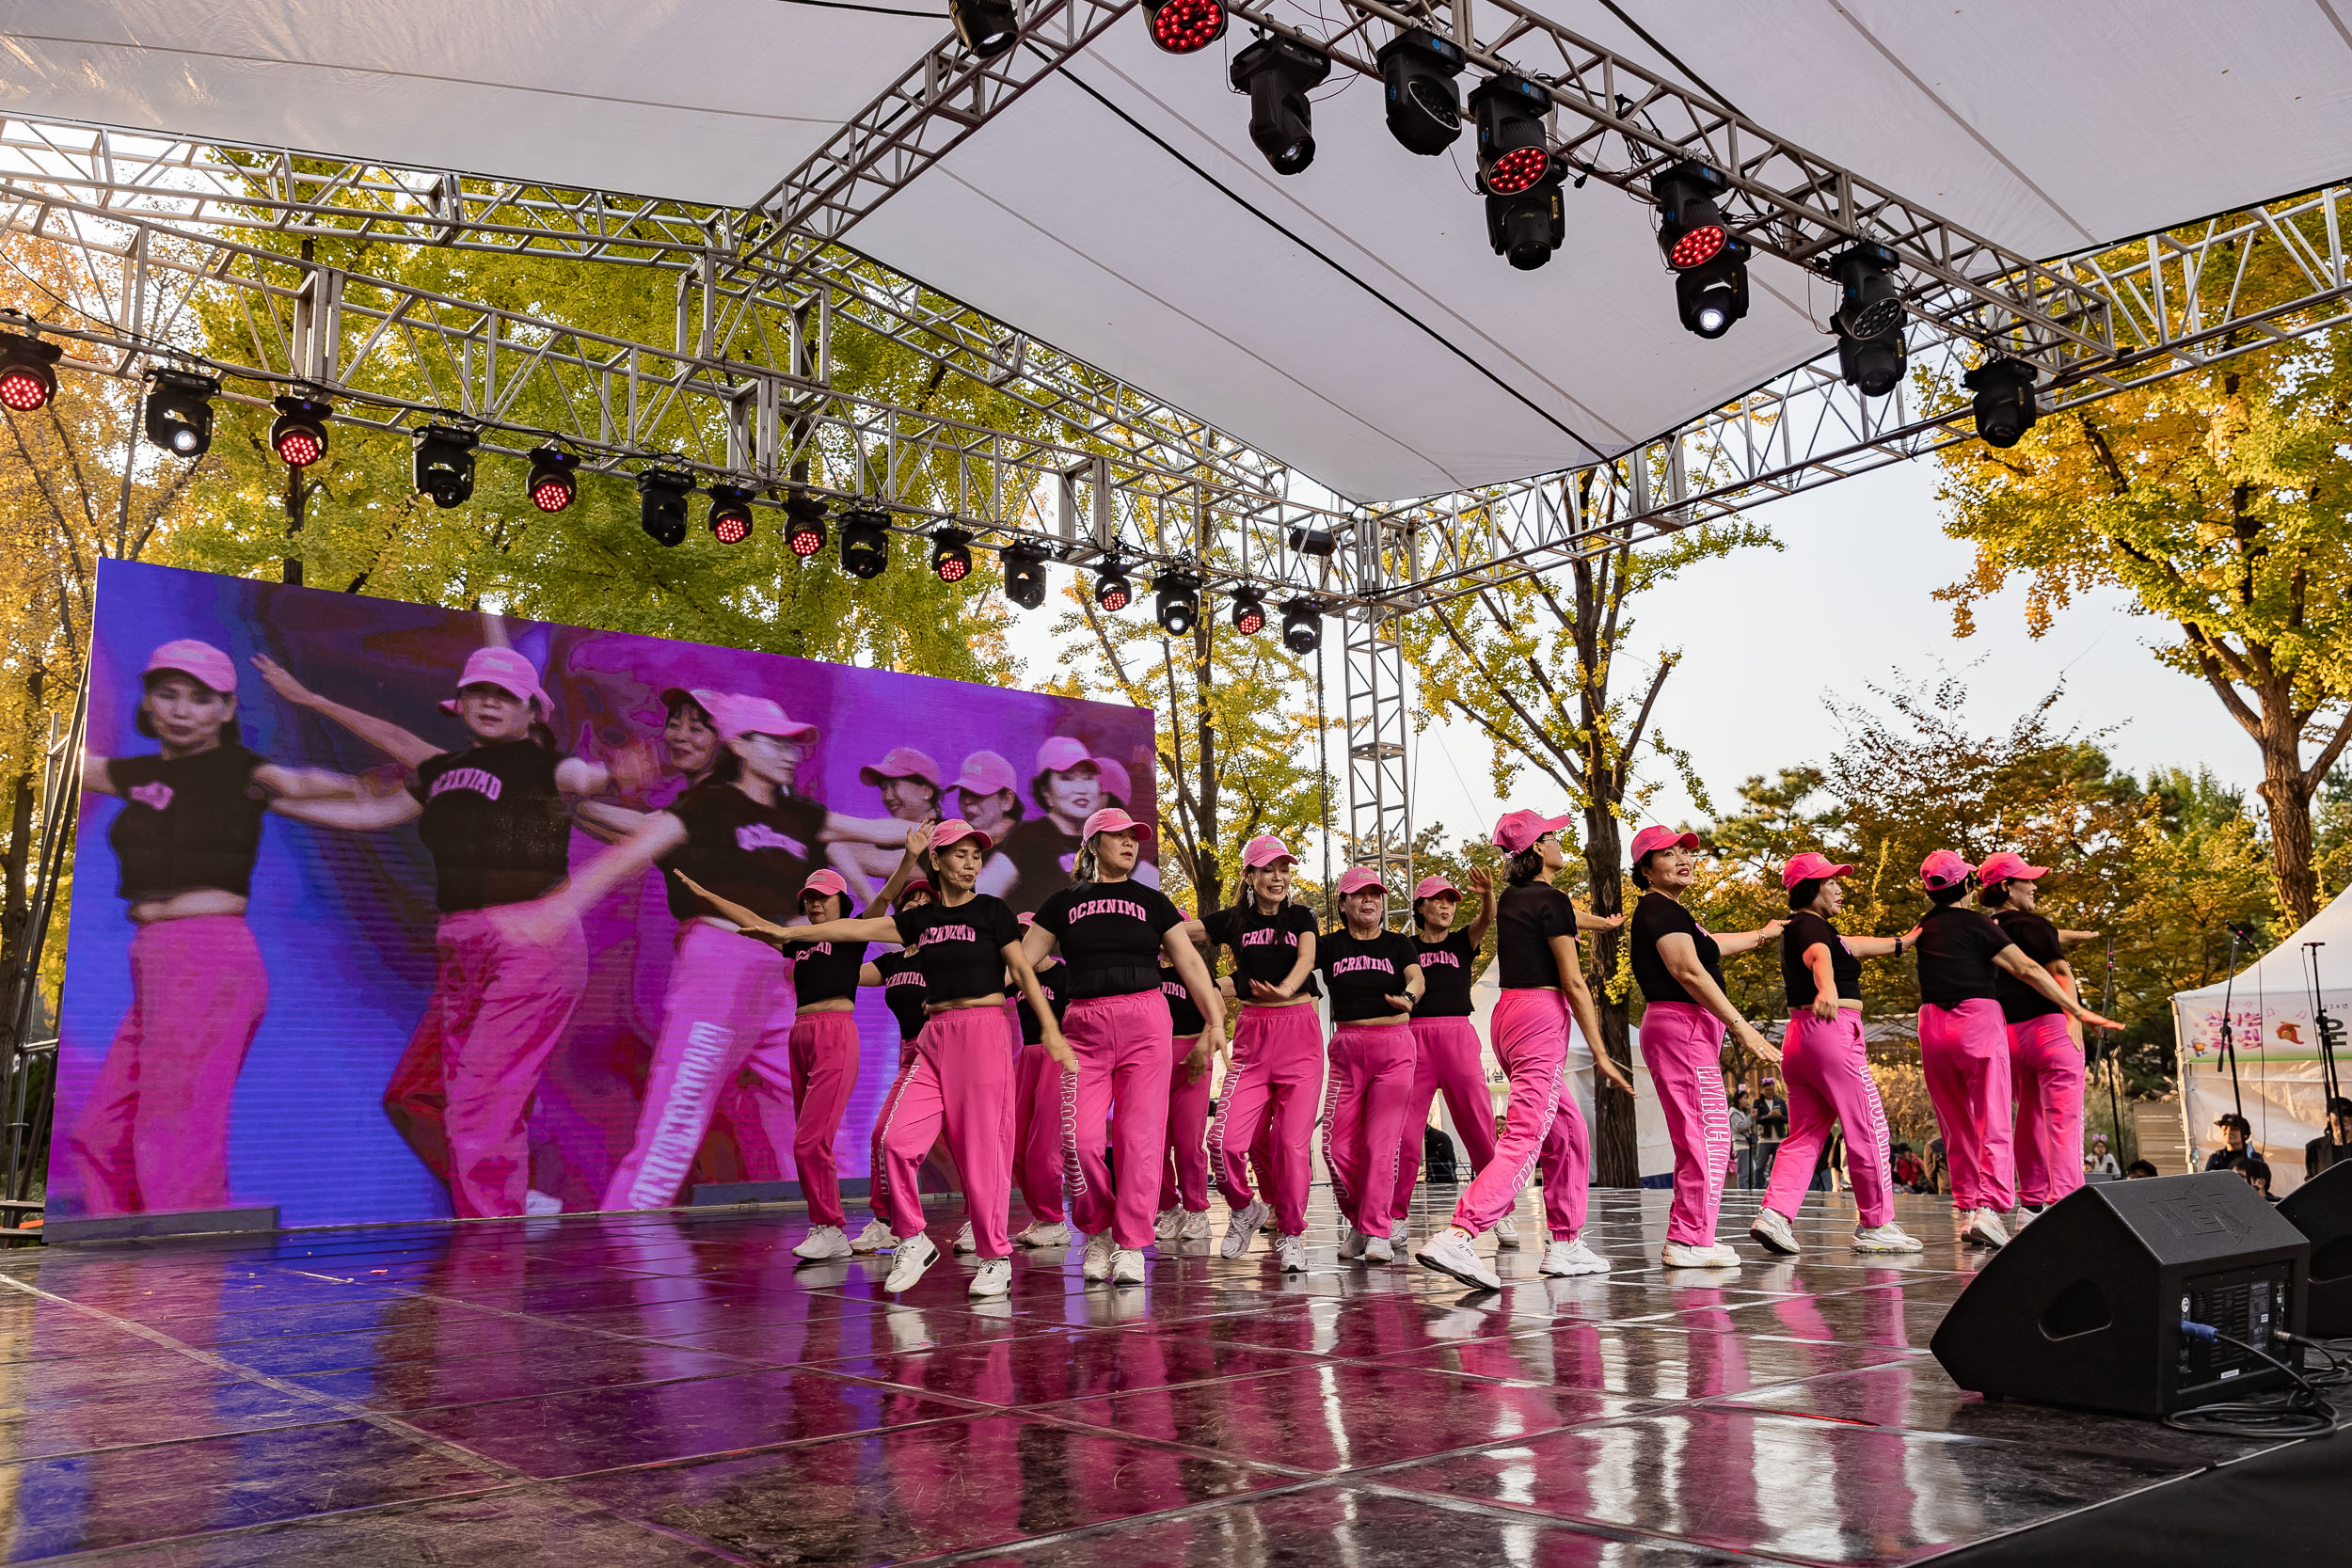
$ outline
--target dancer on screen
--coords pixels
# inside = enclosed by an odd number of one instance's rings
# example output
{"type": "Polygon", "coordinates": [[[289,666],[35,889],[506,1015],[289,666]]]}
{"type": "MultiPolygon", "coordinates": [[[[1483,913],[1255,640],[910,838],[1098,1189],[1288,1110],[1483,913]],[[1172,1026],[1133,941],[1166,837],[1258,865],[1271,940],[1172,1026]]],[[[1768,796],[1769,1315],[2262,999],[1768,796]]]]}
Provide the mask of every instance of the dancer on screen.
{"type": "Polygon", "coordinates": [[[1028,794],[1043,815],[1018,822],[1002,840],[984,875],[982,890],[999,893],[1018,911],[1033,911],[1070,883],[1084,839],[1083,824],[1102,803],[1101,764],[1084,742],[1069,736],[1052,736],[1040,747],[1028,794]]]}
{"type": "Polygon", "coordinates": [[[1184,916],[1163,893],[1136,882],[1132,874],[1152,829],[1116,808],[1102,808],[1084,820],[1074,882],[1044,900],[1023,943],[1032,967],[1057,948],[1065,958],[1068,1001],[1061,1030],[1079,1066],[1061,1084],[1070,1116],[1061,1128],[1073,1220],[1089,1239],[1081,1271],[1088,1281],[1140,1285],[1146,1275],[1142,1249],[1151,1243],[1166,1142],[1172,1021],[1160,987],[1159,959],[1171,960],[1206,1021],[1203,1037],[1212,1051],[1222,1047],[1224,1004],[1184,931],[1184,916]]]}
{"type": "Polygon", "coordinates": [[[1391,1239],[1399,1147],[1412,1095],[1416,1062],[1410,1015],[1422,995],[1423,979],[1412,938],[1385,927],[1387,892],[1376,872],[1359,865],[1343,874],[1334,889],[1343,923],[1317,938],[1317,971],[1329,991],[1334,1027],[1323,1118],[1325,1158],[1344,1224],[1340,1258],[1385,1264],[1394,1259],[1391,1239]]]}
{"type": "MultiPolygon", "coordinates": [[[[1206,1142],[1215,1053],[1203,1041],[1207,1020],[1194,1000],[1190,985],[1179,974],[1172,959],[1164,953],[1159,959],[1161,990],[1170,1010],[1171,1030],[1167,1145],[1154,1232],[1159,1243],[1207,1242],[1212,1234],[1208,1202],[1209,1163],[1206,1142]]],[[[1186,911],[1186,941],[1200,927],[1186,911]]],[[[1198,942],[1194,944],[1214,982],[1216,975],[1198,942]]]]}
{"type": "Polygon", "coordinates": [[[1924,1246],[1893,1220],[1892,1158],[1886,1116],[1867,1058],[1860,991],[1861,958],[1900,956],[1910,937],[1843,937],[1832,924],[1844,905],[1842,880],[1856,868],[1807,850],[1785,863],[1784,883],[1791,913],[1780,938],[1781,966],[1789,1020],[1781,1051],[1790,1122],[1750,1237],[1771,1252],[1792,1257],[1800,1250],[1791,1227],[1833,1123],[1842,1127],[1859,1222],[1851,1245],[1866,1254],[1916,1253],[1924,1246]]]}
{"type": "Polygon", "coordinates": [[[1504,1124],[1492,1156],[1462,1193],[1450,1225],[1415,1253],[1417,1262],[1481,1290],[1500,1290],[1502,1280],[1471,1245],[1474,1240],[1511,1212],[1530,1174],[1541,1164],[1545,1210],[1550,1236],[1541,1272],[1562,1276],[1604,1272],[1611,1266],[1583,1241],[1591,1163],[1589,1132],[1574,1097],[1563,1093],[1570,1016],[1591,1047],[1597,1075],[1630,1095],[1633,1086],[1607,1054],[1578,948],[1579,911],[1552,883],[1567,861],[1556,835],[1571,817],[1548,818],[1525,809],[1507,814],[1497,822],[1492,841],[1509,856],[1506,889],[1496,906],[1497,961],[1502,990],[1490,1021],[1495,1055],[1511,1081],[1504,1124]]]}
{"type": "MultiPolygon", "coordinates": [[[[2059,1006],[2005,971],[1995,975],[1996,999],[2001,1006],[2010,1045],[2015,1113],[2014,1156],[2022,1223],[2082,1185],[2085,1052],[2059,1006]]],[[[1979,902],[2024,954],[2041,964],[2071,997],[2081,999],[2075,976],[2064,955],[2069,946],[2097,938],[2099,932],[2061,929],[2037,911],[2039,880],[2049,873],[2012,851],[1998,851],[1978,867],[1979,902]]]]}
{"type": "MultiPolygon", "coordinates": [[[[1065,1120],[1074,1114],[1074,1100],[1065,1092],[1064,1074],[1043,1049],[1042,1018],[1026,1003],[1017,978],[1005,987],[1007,1016],[1017,1032],[1021,1051],[1016,1064],[1013,1177],[1031,1219],[1011,1240],[1020,1248],[1043,1249],[1067,1246],[1072,1240],[1065,1186],[1067,1168],[1062,1137],[1065,1120]]],[[[1067,965],[1057,952],[1032,965],[1036,980],[1057,1025],[1068,1007],[1067,965]]],[[[956,1250],[970,1253],[974,1244],[968,1221],[956,1236],[956,1250]]],[[[1025,911],[1016,916],[1025,939],[1034,924],[1034,914],[1025,911]]]]}
{"type": "Polygon", "coordinates": [[[238,735],[235,667],[226,653],[199,640],[180,640],[155,647],[146,664],[133,727],[159,743],[155,753],[114,757],[85,752],[81,786],[123,800],[106,832],[135,934],[129,947],[133,996],[86,1104],[68,1135],[68,1152],[90,1214],[217,1209],[228,1205],[228,1136],[234,1086],[266,1006],[269,979],[245,916],[265,814],[300,800],[352,798],[360,786],[342,775],[271,763],[244,746],[238,735]]]}
{"type": "Polygon", "coordinates": [[[942,807],[943,787],[937,765],[930,755],[913,747],[901,746],[891,749],[879,762],[859,768],[860,783],[878,791],[886,815],[881,819],[844,818],[860,824],[859,837],[840,836],[828,849],[829,863],[845,878],[851,901],[866,905],[901,862],[905,826],[938,822],[946,814],[942,807]]]}

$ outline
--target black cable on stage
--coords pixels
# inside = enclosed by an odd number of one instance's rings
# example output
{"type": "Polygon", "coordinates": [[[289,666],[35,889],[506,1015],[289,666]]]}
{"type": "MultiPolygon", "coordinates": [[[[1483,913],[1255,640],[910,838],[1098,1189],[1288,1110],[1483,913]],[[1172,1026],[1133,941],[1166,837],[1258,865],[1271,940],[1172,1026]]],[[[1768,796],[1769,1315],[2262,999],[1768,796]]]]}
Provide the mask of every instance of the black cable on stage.
{"type": "Polygon", "coordinates": [[[2191,1338],[2223,1342],[2252,1354],[2290,1376],[2297,1388],[2275,1399],[2218,1402],[2186,1409],[2163,1418],[2167,1426],[2188,1432],[2250,1436],[2312,1437],[2331,1435],[2336,1430],[2337,1413],[2302,1371],[2259,1348],[2205,1324],[2184,1321],[2180,1329],[2191,1338]]]}

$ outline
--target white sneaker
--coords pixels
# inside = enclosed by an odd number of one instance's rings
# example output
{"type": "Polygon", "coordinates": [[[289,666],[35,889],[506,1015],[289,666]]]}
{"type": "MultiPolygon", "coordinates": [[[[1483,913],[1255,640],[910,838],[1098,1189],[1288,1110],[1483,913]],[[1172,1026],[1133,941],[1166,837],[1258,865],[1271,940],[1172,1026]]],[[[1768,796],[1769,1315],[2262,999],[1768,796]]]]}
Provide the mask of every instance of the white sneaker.
{"type": "Polygon", "coordinates": [[[1498,1291],[1502,1287],[1501,1279],[1473,1251],[1470,1235],[1455,1227],[1450,1226],[1423,1243],[1415,1255],[1415,1260],[1425,1268],[1448,1275],[1474,1289],[1498,1291]]]}
{"type": "Polygon", "coordinates": [[[2022,1230],[2025,1227],[2041,1214],[2042,1209],[2021,1205],[2016,1212],[2013,1223],[2016,1229],[2022,1230]]]}
{"type": "Polygon", "coordinates": [[[1010,1258],[982,1259],[968,1290],[968,1296],[977,1299],[1002,1297],[1009,1293],[1010,1277],[1010,1258]]]}
{"type": "Polygon", "coordinates": [[[1554,1240],[1548,1244],[1540,1273],[1549,1276],[1564,1277],[1611,1272],[1612,1263],[1593,1251],[1581,1238],[1567,1241],[1554,1240]]]}
{"type": "Polygon", "coordinates": [[[1288,1274],[1302,1274],[1308,1271],[1308,1263],[1302,1236],[1277,1234],[1275,1249],[1281,1272],[1288,1274]]]}
{"type": "Polygon", "coordinates": [[[560,1214],[563,1211],[563,1202],[558,1196],[531,1188],[527,1192],[523,1213],[528,1217],[543,1217],[560,1214]]]}
{"type": "Polygon", "coordinates": [[[1362,1252],[1362,1260],[1371,1264],[1388,1264],[1393,1262],[1395,1254],[1391,1243],[1384,1237],[1373,1237],[1364,1242],[1362,1252]]]}
{"type": "Polygon", "coordinates": [[[961,1226],[952,1243],[953,1250],[957,1255],[973,1255],[977,1251],[972,1222],[967,1218],[961,1226]]]}
{"type": "Polygon", "coordinates": [[[1270,1215],[1269,1206],[1262,1199],[1254,1199],[1242,1209],[1232,1212],[1226,1235],[1220,1246],[1221,1256],[1227,1259],[1236,1259],[1242,1256],[1270,1215]]]}
{"type": "Polygon", "coordinates": [[[1974,1210],[1962,1233],[1963,1241],[1989,1248],[1997,1249],[2007,1244],[2009,1238],[1996,1214],[1988,1208],[1974,1210]]]}
{"type": "Polygon", "coordinates": [[[1388,1238],[1392,1249],[1402,1249],[1407,1243],[1408,1237],[1407,1223],[1405,1219],[1399,1219],[1393,1224],[1388,1238]]]}
{"type": "Polygon", "coordinates": [[[900,1241],[895,1258],[893,1267],[884,1283],[885,1292],[897,1294],[912,1289],[940,1256],[939,1250],[923,1233],[900,1241]]]}
{"type": "Polygon", "coordinates": [[[1111,1260],[1110,1278],[1114,1285],[1142,1285],[1146,1280],[1146,1268],[1144,1257],[1140,1250],[1120,1248],[1114,1251],[1111,1260]]]}
{"type": "Polygon", "coordinates": [[[805,1239],[794,1248],[795,1255],[803,1260],[818,1260],[846,1258],[851,1255],[851,1246],[842,1228],[835,1226],[826,1225],[814,1227],[805,1239]]]}
{"type": "Polygon", "coordinates": [[[1072,1238],[1068,1225],[1063,1222],[1034,1222],[1012,1238],[1014,1244],[1026,1248],[1041,1248],[1063,1247],[1069,1245],[1072,1238]]]}
{"type": "Polygon", "coordinates": [[[1907,1233],[1897,1224],[1891,1221],[1883,1226],[1856,1229],[1851,1243],[1853,1251],[1865,1253],[1918,1253],[1924,1251],[1924,1242],[1907,1233]]]}
{"type": "Polygon", "coordinates": [[[1668,1242],[1661,1250],[1661,1260],[1665,1267],[1672,1269],[1740,1268],[1741,1261],[1734,1249],[1721,1243],[1700,1246],[1668,1242]]]}
{"type": "Polygon", "coordinates": [[[1110,1231],[1106,1229],[1089,1237],[1084,1249],[1082,1267],[1083,1277],[1091,1284],[1109,1280],[1116,1243],[1110,1231]]]}
{"type": "Polygon", "coordinates": [[[850,1239],[849,1246],[853,1254],[866,1255],[895,1248],[897,1239],[887,1224],[879,1218],[872,1218],[857,1236],[850,1239]]]}
{"type": "Polygon", "coordinates": [[[1801,1250],[1787,1218],[1773,1210],[1765,1207],[1749,1228],[1749,1237],[1769,1251],[1787,1256],[1797,1256],[1801,1250]]]}
{"type": "Polygon", "coordinates": [[[1364,1256],[1369,1238],[1351,1223],[1344,1226],[1338,1256],[1343,1261],[1361,1259],[1364,1256]]]}
{"type": "Polygon", "coordinates": [[[1205,1211],[1184,1212],[1177,1239],[1185,1242],[1206,1242],[1212,1238],[1211,1214],[1205,1211]]]}
{"type": "Polygon", "coordinates": [[[1155,1217],[1154,1229],[1155,1240],[1164,1242],[1177,1239],[1184,1218],[1184,1212],[1176,1207],[1158,1212],[1155,1217]]]}
{"type": "Polygon", "coordinates": [[[1493,1231],[1499,1250],[1518,1250],[1521,1245],[1516,1216],[1507,1214],[1496,1223],[1493,1231]]]}

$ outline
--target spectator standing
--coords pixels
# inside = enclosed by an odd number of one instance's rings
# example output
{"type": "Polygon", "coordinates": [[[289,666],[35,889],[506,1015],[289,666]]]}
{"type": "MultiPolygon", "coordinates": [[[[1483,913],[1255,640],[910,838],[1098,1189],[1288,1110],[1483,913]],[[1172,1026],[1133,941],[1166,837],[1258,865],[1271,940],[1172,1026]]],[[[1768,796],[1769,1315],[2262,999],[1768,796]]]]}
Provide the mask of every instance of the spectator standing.
{"type": "Polygon", "coordinates": [[[1777,1094],[1777,1080],[1766,1077],[1756,1100],[1754,1113],[1757,1149],[1753,1163],[1756,1181],[1760,1184],[1768,1180],[1780,1144],[1787,1136],[1788,1129],[1788,1111],[1787,1101],[1777,1094]]]}
{"type": "Polygon", "coordinates": [[[2352,1100],[2339,1097],[2328,1101],[2325,1127],[2321,1136],[2308,1142],[2304,1149],[2305,1180],[2312,1180],[2336,1164],[2352,1160],[2352,1100]]]}
{"type": "Polygon", "coordinates": [[[1754,1113],[1749,1090],[1743,1085],[1736,1090],[1729,1104],[1728,1122],[1735,1151],[1735,1183],[1742,1190],[1752,1189],[1756,1185],[1754,1178],[1756,1138],[1754,1113]]]}
{"type": "Polygon", "coordinates": [[[2233,1112],[2224,1114],[2214,1123],[2223,1138],[2223,1146],[2210,1154],[2203,1168],[2208,1171],[2230,1170],[2235,1159],[2254,1153],[2249,1147],[2250,1124],[2242,1115],[2233,1112]]]}

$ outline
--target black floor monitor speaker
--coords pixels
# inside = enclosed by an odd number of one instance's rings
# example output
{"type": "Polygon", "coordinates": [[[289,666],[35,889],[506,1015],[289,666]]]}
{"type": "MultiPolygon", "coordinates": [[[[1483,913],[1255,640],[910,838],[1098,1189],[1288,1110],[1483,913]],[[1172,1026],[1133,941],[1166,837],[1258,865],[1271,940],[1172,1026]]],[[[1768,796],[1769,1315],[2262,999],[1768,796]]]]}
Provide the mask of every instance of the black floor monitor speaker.
{"type": "Polygon", "coordinates": [[[2309,1269],[2307,1334],[2323,1338],[2352,1337],[2352,1162],[2336,1164],[2283,1198],[2276,1210],[2308,1240],[2312,1249],[2309,1269]]]}
{"type": "Polygon", "coordinates": [[[2184,1335],[2182,1322],[2199,1323],[2275,1354],[2268,1338],[2275,1328],[2302,1333],[2311,1243],[2248,1183],[2233,1173],[2216,1172],[2085,1186],[2042,1212],[1986,1263],[1951,1307],[1931,1339],[1931,1351],[1961,1387],[1993,1397],[2151,1417],[2289,1383],[2284,1373],[2230,1343],[2184,1335]]]}

